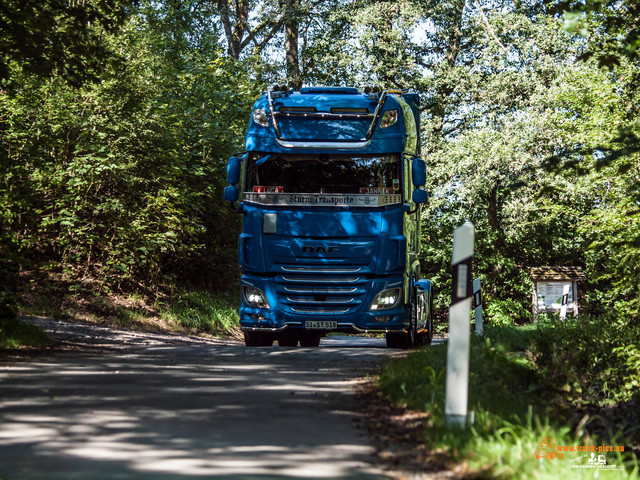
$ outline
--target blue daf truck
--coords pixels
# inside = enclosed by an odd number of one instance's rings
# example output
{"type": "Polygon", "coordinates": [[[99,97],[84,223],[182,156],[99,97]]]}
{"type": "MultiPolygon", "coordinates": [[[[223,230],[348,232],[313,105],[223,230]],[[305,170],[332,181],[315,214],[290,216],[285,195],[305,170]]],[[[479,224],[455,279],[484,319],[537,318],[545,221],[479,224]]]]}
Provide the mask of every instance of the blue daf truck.
{"type": "Polygon", "coordinates": [[[335,87],[309,87],[294,91],[285,87],[274,86],[266,91],[254,104],[246,136],[246,151],[229,159],[224,197],[243,216],[242,229],[239,239],[239,264],[242,271],[240,321],[247,346],[271,346],[275,340],[282,346],[318,347],[321,338],[330,332],[361,333],[385,333],[388,348],[405,348],[431,342],[432,334],[432,297],[430,280],[421,279],[419,259],[421,204],[427,201],[425,163],[420,157],[419,99],[416,94],[367,88],[335,87]]]}

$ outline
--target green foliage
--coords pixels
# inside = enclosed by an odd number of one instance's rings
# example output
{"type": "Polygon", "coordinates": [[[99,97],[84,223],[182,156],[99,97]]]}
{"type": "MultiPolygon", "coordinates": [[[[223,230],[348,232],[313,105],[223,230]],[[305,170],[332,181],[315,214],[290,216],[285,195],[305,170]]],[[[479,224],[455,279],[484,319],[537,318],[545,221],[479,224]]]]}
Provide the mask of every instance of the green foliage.
{"type": "MultiPolygon", "coordinates": [[[[540,392],[544,391],[544,384],[532,365],[517,356],[510,355],[502,349],[498,349],[489,342],[473,336],[471,346],[471,356],[474,360],[471,365],[470,375],[469,400],[470,409],[482,407],[495,414],[501,415],[507,418],[514,414],[522,415],[526,413],[529,405],[534,404],[542,410],[544,404],[540,405],[540,392]]],[[[380,387],[392,401],[405,404],[411,407],[436,412],[441,416],[440,421],[444,419],[444,380],[446,368],[446,343],[411,353],[405,360],[392,361],[387,364],[380,378],[380,387]]]]}
{"type": "Polygon", "coordinates": [[[638,392],[634,385],[640,377],[637,345],[640,340],[640,328],[637,321],[615,314],[593,316],[583,316],[563,322],[556,319],[539,323],[539,334],[532,346],[535,361],[548,381],[567,392],[569,400],[577,404],[609,404],[628,401],[638,392]]]}
{"type": "Polygon", "coordinates": [[[229,294],[223,295],[215,295],[202,291],[192,291],[184,293],[166,304],[161,304],[160,308],[162,317],[180,328],[186,329],[192,332],[203,332],[221,335],[227,334],[238,325],[238,299],[236,295],[229,294]]]}
{"type": "Polygon", "coordinates": [[[49,336],[41,330],[34,326],[25,323],[13,318],[0,317],[0,349],[12,349],[24,347],[40,347],[48,344],[52,341],[49,336]]]}
{"type": "Polygon", "coordinates": [[[18,304],[16,298],[12,295],[5,292],[0,292],[0,349],[17,348],[29,346],[34,347],[43,346],[50,343],[51,339],[48,335],[38,328],[34,326],[20,321],[17,316],[18,304]]]}
{"type": "MultiPolygon", "coordinates": [[[[593,473],[585,470],[569,470],[569,461],[577,458],[579,454],[565,454],[564,460],[542,461],[535,459],[534,452],[543,438],[550,437],[559,445],[623,444],[634,439],[617,437],[609,430],[596,437],[589,434],[584,422],[578,422],[575,427],[566,426],[562,412],[556,408],[565,393],[557,382],[565,380],[549,374],[540,355],[534,364],[531,360],[531,352],[538,344],[553,343],[548,350],[558,355],[576,348],[580,342],[563,344],[557,342],[567,342],[576,331],[571,326],[557,322],[518,327],[510,326],[488,326],[485,332],[486,341],[472,335],[470,352],[469,409],[475,411],[475,423],[468,429],[447,428],[444,423],[445,374],[447,346],[443,344],[410,353],[407,357],[390,361],[385,367],[379,379],[379,387],[391,401],[429,412],[425,442],[432,449],[447,452],[453,459],[464,462],[482,478],[557,478],[571,473],[571,478],[592,478],[593,473]],[[559,332],[564,327],[568,333],[556,342],[559,332]]],[[[618,454],[608,462],[627,466],[627,473],[616,471],[616,478],[637,478],[637,461],[633,456],[618,454]]],[[[565,358],[556,363],[557,368],[567,374],[574,370],[576,358],[565,358]]],[[[635,369],[638,363],[637,350],[625,348],[625,361],[635,369]]],[[[602,355],[611,345],[605,342],[597,346],[602,355]]],[[[625,425],[618,424],[617,428],[624,430],[625,425]]],[[[638,370],[626,370],[632,375],[638,370]]],[[[623,433],[633,434],[632,428],[623,433]]]]}
{"type": "Polygon", "coordinates": [[[239,219],[221,202],[225,158],[243,149],[242,140],[251,104],[264,83],[285,78],[282,54],[284,22],[297,23],[300,40],[300,68],[306,84],[377,84],[416,91],[421,96],[423,154],[429,166],[430,203],[423,211],[422,271],[435,280],[437,317],[444,319],[450,290],[451,233],[465,220],[472,220],[477,228],[474,272],[483,282],[487,323],[504,325],[529,321],[531,284],[527,267],[546,265],[581,265],[587,273],[582,311],[597,315],[612,309],[632,320],[640,315],[638,213],[640,194],[637,6],[632,0],[614,4],[598,1],[587,4],[504,2],[498,10],[492,3],[429,0],[293,2],[295,14],[286,14],[275,1],[238,3],[218,2],[218,12],[210,2],[93,1],[77,3],[48,0],[39,2],[4,2],[0,11],[0,76],[4,81],[0,97],[0,271],[56,270],[66,282],[84,279],[106,292],[119,289],[154,290],[158,285],[177,284],[202,289],[227,288],[237,282],[236,254],[239,219]],[[572,11],[564,20],[554,14],[572,11]]]}
{"type": "Polygon", "coordinates": [[[584,255],[591,283],[595,287],[590,297],[594,305],[598,305],[604,310],[614,310],[623,317],[640,317],[640,273],[637,267],[640,263],[640,218],[637,205],[627,199],[612,195],[612,204],[597,208],[583,228],[585,237],[592,241],[584,255]]]}
{"type": "Polygon", "coordinates": [[[12,79],[11,68],[18,65],[24,72],[32,72],[44,76],[59,76],[72,85],[79,86],[84,80],[96,80],[99,73],[113,54],[104,43],[104,32],[114,33],[122,25],[133,2],[129,0],[103,0],[77,1],[55,0],[21,1],[1,0],[0,8],[0,84],[7,85],[18,82],[17,78],[12,79]]]}
{"type": "Polygon", "coordinates": [[[17,318],[18,303],[14,296],[9,294],[5,292],[0,292],[0,318],[9,319],[13,319],[17,318]]]}
{"type": "Polygon", "coordinates": [[[486,311],[486,318],[488,318],[492,325],[505,326],[514,324],[514,320],[522,318],[527,316],[529,312],[523,311],[522,303],[515,300],[506,300],[494,299],[487,305],[486,309],[483,309],[483,319],[486,311]]]}
{"type": "Polygon", "coordinates": [[[198,277],[202,285],[221,287],[235,281],[235,240],[230,232],[237,232],[237,218],[221,200],[225,159],[239,148],[255,89],[247,77],[238,70],[238,63],[223,57],[210,33],[198,39],[190,34],[199,12],[184,12],[180,23],[168,12],[145,2],[140,13],[130,17],[118,35],[105,35],[104,43],[119,55],[127,55],[126,63],[112,62],[103,73],[100,82],[72,90],[60,78],[45,79],[15,72],[16,88],[0,93],[0,136],[2,143],[0,168],[6,181],[0,187],[0,234],[14,252],[19,252],[24,262],[50,257],[58,260],[67,278],[95,277],[111,288],[137,287],[198,277]],[[184,42],[178,46],[173,39],[180,34],[184,42]]]}

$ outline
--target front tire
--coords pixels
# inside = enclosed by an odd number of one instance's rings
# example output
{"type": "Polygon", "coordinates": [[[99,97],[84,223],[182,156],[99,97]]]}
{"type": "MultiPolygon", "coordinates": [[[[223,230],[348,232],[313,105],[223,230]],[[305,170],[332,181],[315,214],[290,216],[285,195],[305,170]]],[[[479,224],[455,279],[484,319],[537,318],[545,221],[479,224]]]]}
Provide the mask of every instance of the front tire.
{"type": "Polygon", "coordinates": [[[248,331],[244,331],[245,347],[269,347],[273,345],[274,339],[274,335],[270,332],[248,331]]]}
{"type": "Polygon", "coordinates": [[[297,347],[299,340],[298,333],[294,330],[288,329],[283,331],[278,334],[278,343],[280,347],[297,347]]]}
{"type": "Polygon", "coordinates": [[[303,330],[300,333],[300,343],[301,347],[318,347],[320,343],[321,333],[315,331],[303,330]]]}
{"type": "Polygon", "coordinates": [[[396,331],[392,332],[386,332],[386,342],[387,348],[402,349],[408,349],[410,345],[410,336],[407,332],[401,331],[396,331]]]}
{"type": "Polygon", "coordinates": [[[417,325],[421,310],[417,304],[417,296],[414,288],[411,296],[410,315],[410,324],[407,331],[386,332],[386,343],[388,348],[406,349],[422,345],[424,341],[423,336],[418,331],[417,325]]]}
{"type": "Polygon", "coordinates": [[[428,332],[424,336],[424,345],[431,345],[433,338],[433,299],[430,291],[429,299],[429,303],[428,332]]]}

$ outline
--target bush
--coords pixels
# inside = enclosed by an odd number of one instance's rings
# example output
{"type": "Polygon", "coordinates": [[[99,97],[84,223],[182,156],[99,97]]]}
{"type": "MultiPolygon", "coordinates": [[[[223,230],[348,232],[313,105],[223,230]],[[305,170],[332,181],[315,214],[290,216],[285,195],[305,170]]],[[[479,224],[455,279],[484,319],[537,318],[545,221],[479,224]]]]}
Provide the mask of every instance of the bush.
{"type": "Polygon", "coordinates": [[[559,386],[569,393],[569,400],[581,403],[604,404],[630,400],[640,377],[640,353],[637,347],[640,343],[640,329],[637,321],[612,315],[581,316],[577,319],[568,319],[564,322],[556,319],[551,319],[538,324],[538,334],[532,349],[535,361],[548,381],[559,386]]]}
{"type": "MultiPolygon", "coordinates": [[[[581,356],[592,359],[603,354],[597,345],[607,348],[620,337],[622,329],[616,330],[603,344],[590,340],[587,354],[584,348],[566,357],[564,352],[577,350],[576,345],[584,344],[586,334],[592,335],[602,327],[604,322],[591,319],[585,323],[551,321],[519,327],[490,325],[485,330],[485,340],[472,334],[470,352],[469,411],[475,411],[475,423],[468,429],[445,428],[445,394],[447,345],[439,345],[413,352],[404,358],[390,361],[379,377],[379,387],[392,402],[429,412],[425,441],[430,449],[447,453],[452,459],[464,464],[479,478],[528,479],[553,479],[568,475],[572,478],[592,478],[600,472],[586,469],[570,469],[570,461],[579,459],[579,452],[560,460],[535,459],[534,453],[540,442],[548,436],[559,446],[612,444],[621,445],[627,440],[613,436],[611,429],[600,429],[597,436],[585,428],[586,418],[565,425],[564,409],[556,410],[562,392],[553,382],[562,378],[560,372],[574,371],[578,367],[566,361],[576,361],[581,356]],[[548,376],[548,365],[558,368],[555,376],[548,376]],[[585,335],[576,336],[578,330],[584,331],[585,335]],[[541,370],[533,360],[540,362],[541,370]]],[[[618,358],[617,366],[625,365],[627,374],[619,376],[630,383],[619,382],[619,390],[633,384],[633,374],[640,365],[637,346],[631,345],[609,353],[607,359],[618,358]]],[[[614,477],[638,479],[638,463],[633,455],[617,452],[607,456],[607,461],[626,466],[627,472],[617,470],[614,477]]],[[[621,423],[609,422],[619,427],[621,423]]]]}
{"type": "Polygon", "coordinates": [[[14,296],[4,292],[0,292],[0,319],[13,319],[17,317],[18,306],[16,298],[14,296]]]}

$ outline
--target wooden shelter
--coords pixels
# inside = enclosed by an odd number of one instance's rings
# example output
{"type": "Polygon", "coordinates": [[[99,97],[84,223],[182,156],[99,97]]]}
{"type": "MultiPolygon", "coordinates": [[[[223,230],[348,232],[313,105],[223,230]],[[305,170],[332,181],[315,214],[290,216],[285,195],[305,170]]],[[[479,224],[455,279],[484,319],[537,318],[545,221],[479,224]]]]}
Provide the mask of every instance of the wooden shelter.
{"type": "Polygon", "coordinates": [[[532,304],[533,309],[534,323],[539,313],[558,313],[562,316],[567,314],[578,315],[578,290],[577,285],[578,281],[585,280],[586,278],[581,267],[563,266],[546,266],[542,267],[531,267],[530,272],[534,284],[532,304]]]}

